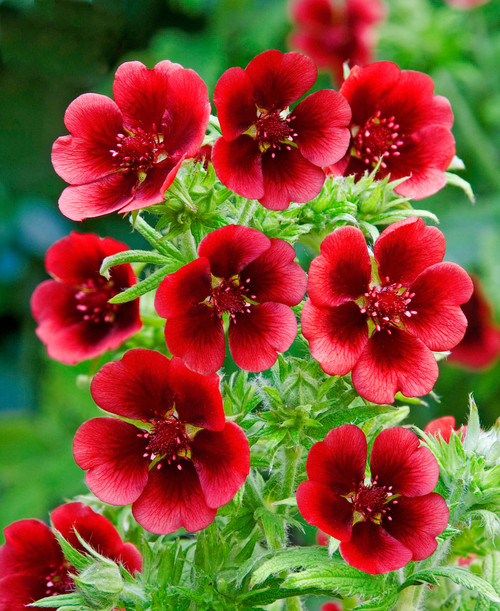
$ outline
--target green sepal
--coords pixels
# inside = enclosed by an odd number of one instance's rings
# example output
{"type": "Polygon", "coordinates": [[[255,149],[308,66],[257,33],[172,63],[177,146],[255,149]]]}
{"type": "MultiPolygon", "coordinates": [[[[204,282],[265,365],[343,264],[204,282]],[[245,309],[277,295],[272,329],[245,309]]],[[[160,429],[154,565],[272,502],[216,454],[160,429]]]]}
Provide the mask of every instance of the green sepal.
{"type": "Polygon", "coordinates": [[[117,304],[128,302],[133,300],[157,288],[166,275],[177,270],[182,264],[170,263],[152,273],[146,278],[110,299],[108,303],[117,304]]]}

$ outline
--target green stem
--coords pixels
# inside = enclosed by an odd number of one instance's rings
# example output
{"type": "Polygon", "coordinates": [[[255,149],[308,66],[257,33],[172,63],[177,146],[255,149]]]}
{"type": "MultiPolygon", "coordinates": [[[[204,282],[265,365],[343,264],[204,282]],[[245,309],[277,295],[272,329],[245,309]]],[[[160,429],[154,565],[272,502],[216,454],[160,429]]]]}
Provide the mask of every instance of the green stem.
{"type": "MultiPolygon", "coordinates": [[[[283,478],[281,492],[282,499],[290,498],[295,491],[295,482],[298,464],[302,453],[302,446],[294,446],[292,447],[284,447],[283,478]]],[[[289,508],[287,505],[280,505],[278,511],[281,511],[286,514],[289,508]]]]}
{"type": "Polygon", "coordinates": [[[404,589],[403,589],[395,606],[393,611],[411,611],[416,608],[413,605],[413,599],[415,592],[418,589],[414,586],[410,586],[404,589]]]}
{"type": "Polygon", "coordinates": [[[237,220],[237,224],[242,225],[247,225],[252,217],[259,203],[255,200],[247,200],[242,210],[238,219],[237,220]]]}
{"type": "Polygon", "coordinates": [[[198,257],[196,244],[193,236],[190,229],[189,229],[183,233],[179,236],[179,240],[182,252],[186,259],[190,262],[194,260],[198,257]]]}

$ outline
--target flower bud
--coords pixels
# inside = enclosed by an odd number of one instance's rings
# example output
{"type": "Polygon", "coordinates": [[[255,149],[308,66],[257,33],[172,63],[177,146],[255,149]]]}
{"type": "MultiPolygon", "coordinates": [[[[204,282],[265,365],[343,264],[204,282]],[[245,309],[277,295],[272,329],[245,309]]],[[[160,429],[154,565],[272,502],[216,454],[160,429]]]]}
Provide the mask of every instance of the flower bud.
{"type": "Polygon", "coordinates": [[[103,611],[110,611],[115,608],[123,588],[123,583],[119,567],[114,563],[110,561],[98,561],[82,571],[79,575],[74,577],[74,579],[77,589],[89,607],[103,611]]]}

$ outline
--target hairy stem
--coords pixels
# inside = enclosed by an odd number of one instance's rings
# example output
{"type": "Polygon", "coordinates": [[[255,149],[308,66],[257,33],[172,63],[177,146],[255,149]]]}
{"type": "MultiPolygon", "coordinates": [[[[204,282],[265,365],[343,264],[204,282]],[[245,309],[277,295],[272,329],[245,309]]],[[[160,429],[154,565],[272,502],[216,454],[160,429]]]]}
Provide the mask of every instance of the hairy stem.
{"type": "Polygon", "coordinates": [[[190,229],[179,236],[179,240],[183,255],[187,260],[192,261],[198,257],[197,253],[197,249],[195,241],[190,229]]]}
{"type": "Polygon", "coordinates": [[[254,212],[258,206],[258,202],[255,200],[247,200],[242,210],[238,219],[237,220],[237,224],[242,225],[248,225],[248,223],[252,217],[254,212]]]}

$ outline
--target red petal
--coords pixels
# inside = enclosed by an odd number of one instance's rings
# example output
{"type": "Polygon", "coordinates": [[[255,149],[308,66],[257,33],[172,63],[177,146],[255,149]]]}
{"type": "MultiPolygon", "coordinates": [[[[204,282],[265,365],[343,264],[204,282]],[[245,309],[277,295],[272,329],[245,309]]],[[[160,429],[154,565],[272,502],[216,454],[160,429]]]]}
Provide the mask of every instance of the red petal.
{"type": "Polygon", "coordinates": [[[328,485],[315,481],[303,481],[298,487],[296,495],[298,508],[301,514],[307,523],[316,526],[326,533],[342,541],[348,541],[351,536],[353,517],[353,505],[339,495],[335,494],[328,485]]]}
{"type": "Polygon", "coordinates": [[[227,225],[208,234],[201,242],[198,249],[199,257],[207,257],[210,263],[211,272],[215,277],[228,279],[239,273],[249,264],[255,260],[270,248],[271,242],[263,233],[258,230],[239,225],[227,225]]]}
{"type": "Polygon", "coordinates": [[[276,50],[267,50],[254,58],[248,65],[245,71],[255,86],[255,100],[258,106],[267,110],[276,109],[284,109],[299,98],[311,88],[317,78],[317,70],[313,61],[309,58],[296,52],[282,53],[276,50]]]}
{"type": "Polygon", "coordinates": [[[221,394],[219,388],[220,381],[218,375],[202,375],[189,370],[179,358],[173,357],[170,364],[170,385],[175,397],[175,408],[181,420],[194,426],[215,431],[223,430],[225,423],[225,418],[221,394]]]}
{"type": "Polygon", "coordinates": [[[76,463],[84,470],[88,470],[85,480],[88,486],[97,497],[104,502],[116,505],[126,505],[136,500],[141,494],[148,479],[149,458],[143,457],[148,440],[138,437],[139,429],[131,424],[112,418],[94,418],[80,426],[75,435],[73,446],[73,452],[76,463]]]}
{"type": "MultiPolygon", "coordinates": [[[[51,568],[47,566],[47,573],[43,574],[26,574],[22,573],[18,574],[10,574],[4,577],[0,578],[0,611],[25,611],[33,608],[26,605],[45,597],[47,589],[46,575],[51,572],[51,568]]],[[[40,609],[50,609],[46,607],[40,609]]],[[[55,606],[50,608],[54,610],[55,606]]]]}
{"type": "Polygon", "coordinates": [[[198,474],[200,484],[208,506],[213,508],[217,508],[229,502],[244,483],[249,472],[250,464],[250,453],[248,441],[242,429],[237,425],[228,421],[220,432],[215,432],[204,430],[198,432],[191,444],[192,460],[198,474]]]}
{"type": "Polygon", "coordinates": [[[344,495],[350,492],[360,483],[364,481],[367,456],[367,443],[365,435],[359,427],[350,424],[346,424],[331,430],[322,442],[315,443],[309,452],[307,460],[307,474],[309,479],[317,482],[321,482],[327,485],[337,494],[344,495]]]}
{"type": "Polygon", "coordinates": [[[439,351],[448,350],[457,345],[464,336],[467,326],[467,319],[459,306],[469,300],[473,291],[472,281],[466,272],[457,264],[449,262],[444,262],[433,265],[420,274],[409,289],[416,294],[408,306],[418,313],[405,320],[406,328],[423,342],[432,350],[439,351]]]}
{"type": "Polygon", "coordinates": [[[311,300],[307,300],[303,308],[301,322],[301,329],[304,337],[308,340],[311,354],[320,364],[323,370],[330,375],[346,375],[355,365],[368,339],[368,326],[365,315],[361,313],[358,306],[352,302],[336,307],[319,308],[314,305],[311,300]]]}
{"type": "Polygon", "coordinates": [[[294,118],[290,123],[290,127],[299,135],[294,138],[302,155],[309,161],[315,165],[323,167],[337,162],[344,156],[349,145],[351,135],[348,127],[351,117],[351,109],[343,96],[332,90],[321,90],[306,97],[293,111],[294,118]]]}
{"type": "Polygon", "coordinates": [[[436,459],[428,448],[420,446],[420,442],[416,434],[402,427],[393,427],[382,431],[376,438],[372,448],[370,460],[370,468],[373,481],[376,476],[378,486],[392,486],[392,493],[413,497],[425,495],[432,491],[437,483],[439,475],[439,469],[436,459]]]}
{"type": "Polygon", "coordinates": [[[170,362],[167,357],[153,350],[135,349],[128,351],[121,360],[110,362],[104,365],[94,377],[91,384],[91,395],[99,407],[108,412],[131,419],[148,421],[163,417],[165,413],[172,409],[174,402],[174,392],[171,385],[170,362]]]}
{"type": "Polygon", "coordinates": [[[239,368],[249,371],[262,371],[271,367],[277,359],[277,352],[284,352],[292,345],[297,333],[297,323],[295,315],[289,307],[282,304],[269,302],[251,307],[251,313],[237,314],[235,319],[230,321],[229,334],[229,347],[232,357],[239,368]]]}
{"type": "Polygon", "coordinates": [[[424,427],[424,432],[431,435],[438,437],[440,433],[442,438],[447,444],[451,437],[452,431],[454,431],[456,422],[454,416],[445,416],[438,418],[431,421],[424,427]]]}
{"type": "Polygon", "coordinates": [[[195,308],[211,294],[211,278],[210,263],[206,257],[201,257],[182,267],[176,272],[165,276],[157,290],[155,298],[155,308],[160,317],[167,318],[178,317],[188,313],[194,306],[195,308]]]}
{"type": "Polygon", "coordinates": [[[262,169],[262,154],[256,141],[248,135],[242,135],[229,142],[222,138],[218,138],[213,146],[212,159],[215,171],[220,181],[227,187],[236,193],[249,199],[260,199],[264,193],[264,189],[262,169]]]}
{"type": "Polygon", "coordinates": [[[140,571],[142,566],[142,558],[138,550],[131,544],[124,544],[118,532],[110,521],[100,514],[95,512],[84,503],[74,502],[57,507],[51,514],[51,521],[53,525],[70,544],[81,552],[86,553],[74,531],[76,530],[80,536],[96,550],[104,556],[123,563],[129,572],[140,571]],[[125,558],[122,556],[125,548],[125,558]]]}
{"type": "Polygon", "coordinates": [[[265,207],[271,210],[282,210],[287,208],[292,201],[297,203],[308,202],[319,194],[324,183],[325,175],[322,169],[305,159],[298,149],[293,148],[289,150],[282,148],[274,153],[276,158],[272,157],[272,149],[268,149],[262,158],[262,169],[264,184],[264,197],[255,197],[265,207]]]}
{"type": "Polygon", "coordinates": [[[154,167],[148,170],[146,177],[141,183],[136,175],[136,183],[134,187],[134,197],[130,202],[121,208],[120,213],[124,213],[146,207],[163,202],[166,189],[171,185],[185,157],[181,157],[178,161],[172,160],[165,161],[165,165],[154,167]]]}
{"type": "Polygon", "coordinates": [[[435,537],[441,534],[448,525],[449,510],[444,499],[438,494],[433,493],[413,498],[399,497],[396,504],[391,503],[387,516],[392,517],[391,522],[385,516],[382,523],[386,531],[405,546],[411,550],[413,554],[412,561],[418,561],[427,558],[436,550],[437,544],[435,537]]]}
{"type": "Polygon", "coordinates": [[[159,470],[155,468],[151,471],[148,483],[141,496],[134,503],[132,507],[133,514],[138,523],[150,532],[157,534],[168,534],[174,532],[182,527],[191,532],[205,528],[214,520],[217,510],[208,507],[205,500],[195,468],[190,461],[184,460],[178,464],[182,466],[182,470],[177,469],[177,465],[171,465],[161,462],[162,468],[159,470]]]}
{"type": "Polygon", "coordinates": [[[245,293],[249,296],[254,295],[253,299],[260,303],[269,301],[283,303],[290,306],[297,305],[303,298],[306,290],[307,280],[306,274],[300,266],[294,262],[296,255],[294,248],[284,240],[272,238],[268,249],[242,269],[240,275],[240,282],[246,288],[245,293]]]}
{"type": "Polygon", "coordinates": [[[193,309],[189,314],[168,319],[165,328],[165,336],[168,349],[173,354],[181,358],[189,369],[202,374],[212,374],[222,367],[224,361],[225,349],[224,331],[221,319],[213,313],[212,309],[204,305],[200,305],[197,309],[193,309]]]}
{"type": "Polygon", "coordinates": [[[255,103],[253,102],[254,88],[252,82],[244,70],[238,67],[234,67],[225,71],[216,84],[214,94],[214,102],[217,108],[217,113],[220,123],[223,136],[226,141],[232,141],[249,128],[257,120],[257,111],[255,103]]]}
{"type": "Polygon", "coordinates": [[[412,283],[419,274],[432,265],[441,262],[444,256],[446,245],[444,236],[438,228],[425,225],[421,218],[411,217],[395,223],[384,230],[375,243],[373,249],[375,258],[378,264],[381,279],[388,277],[391,282],[399,282],[406,286],[412,283]]]}
{"type": "Polygon", "coordinates": [[[63,215],[75,221],[80,221],[118,211],[133,200],[137,177],[132,173],[118,172],[94,182],[77,186],[69,186],[63,191],[59,200],[59,208],[63,215]]]}
{"type": "Polygon", "coordinates": [[[308,288],[308,294],[315,306],[338,306],[344,303],[357,299],[368,290],[371,277],[371,265],[365,238],[359,229],[347,226],[338,229],[326,236],[321,245],[321,255],[312,261],[309,271],[308,288]]]}
{"type": "Polygon", "coordinates": [[[370,574],[379,574],[397,570],[412,560],[412,552],[405,546],[390,535],[380,526],[368,521],[358,523],[353,527],[352,536],[349,542],[341,542],[339,549],[341,555],[348,564],[360,570],[370,574]]]}

